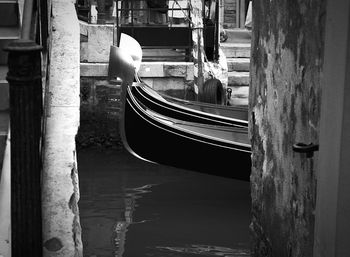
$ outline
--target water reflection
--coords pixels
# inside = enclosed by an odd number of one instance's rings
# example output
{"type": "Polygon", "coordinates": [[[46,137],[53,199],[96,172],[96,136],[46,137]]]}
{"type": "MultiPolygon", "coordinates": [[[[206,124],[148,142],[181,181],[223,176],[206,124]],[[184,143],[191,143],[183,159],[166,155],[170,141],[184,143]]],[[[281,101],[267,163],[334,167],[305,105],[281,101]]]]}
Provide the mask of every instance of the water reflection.
{"type": "Polygon", "coordinates": [[[238,257],[245,257],[250,256],[250,251],[247,249],[242,248],[240,249],[238,248],[234,249],[226,247],[217,246],[203,245],[188,245],[190,246],[180,247],[156,247],[162,254],[159,256],[171,256],[171,253],[180,253],[182,257],[183,256],[195,255],[206,256],[217,256],[238,257]]]}
{"type": "Polygon", "coordinates": [[[133,213],[137,205],[136,200],[142,197],[142,194],[149,193],[151,188],[153,185],[149,184],[141,187],[135,188],[126,188],[124,195],[124,204],[125,202],[124,210],[124,215],[123,220],[118,220],[116,223],[114,231],[115,231],[115,246],[116,250],[115,255],[117,257],[122,257],[124,252],[124,248],[126,236],[127,229],[130,224],[138,224],[143,223],[149,220],[133,221],[133,213]]]}
{"type": "Polygon", "coordinates": [[[248,230],[250,215],[249,183],[195,173],[187,171],[146,163],[135,158],[124,152],[100,152],[96,150],[86,150],[78,153],[81,198],[79,203],[82,228],[83,229],[84,257],[116,256],[120,257],[167,256],[249,256],[249,239],[248,230]]]}

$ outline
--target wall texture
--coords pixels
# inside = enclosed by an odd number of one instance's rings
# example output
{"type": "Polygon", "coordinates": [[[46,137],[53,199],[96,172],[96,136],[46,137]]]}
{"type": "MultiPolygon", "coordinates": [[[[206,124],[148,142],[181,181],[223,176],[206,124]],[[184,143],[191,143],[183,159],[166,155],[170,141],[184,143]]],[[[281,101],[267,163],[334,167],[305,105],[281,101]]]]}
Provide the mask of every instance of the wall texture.
{"type": "MultiPolygon", "coordinates": [[[[120,86],[109,82],[107,78],[108,68],[108,63],[80,63],[80,74],[81,78],[80,93],[81,104],[80,109],[80,125],[77,137],[77,147],[82,148],[92,146],[99,146],[117,148],[121,148],[121,142],[118,129],[120,106],[120,86]]],[[[175,63],[171,62],[143,62],[138,73],[147,84],[156,90],[183,99],[194,99],[193,84],[194,68],[192,63],[179,62],[175,63]]]]}
{"type": "Polygon", "coordinates": [[[83,256],[82,252],[81,229],[80,224],[78,202],[80,196],[79,192],[78,169],[76,157],[76,149],[75,138],[79,124],[80,93],[79,58],[79,26],[73,0],[52,0],[52,14],[51,19],[52,25],[50,61],[49,83],[46,94],[45,115],[45,126],[46,132],[44,137],[42,187],[43,238],[43,257],[73,257],[83,256]]]}
{"type": "Polygon", "coordinates": [[[251,227],[253,238],[252,256],[312,256],[314,223],[315,193],[316,184],[315,175],[317,153],[313,158],[309,158],[304,154],[294,152],[292,146],[297,142],[318,144],[321,90],[320,83],[322,76],[325,10],[325,0],[298,0],[294,1],[284,0],[262,0],[253,2],[253,11],[252,52],[250,72],[251,78],[249,97],[250,127],[250,134],[252,145],[252,172],[251,176],[252,220],[251,227]]]}

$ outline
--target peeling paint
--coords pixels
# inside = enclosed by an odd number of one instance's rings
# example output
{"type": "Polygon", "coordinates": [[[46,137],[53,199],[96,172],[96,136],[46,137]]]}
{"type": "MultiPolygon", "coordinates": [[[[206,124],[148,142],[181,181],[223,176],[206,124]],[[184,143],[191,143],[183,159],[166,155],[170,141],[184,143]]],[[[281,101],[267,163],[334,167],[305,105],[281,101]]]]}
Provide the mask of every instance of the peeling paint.
{"type": "Polygon", "coordinates": [[[252,206],[252,226],[254,239],[252,256],[312,256],[313,228],[313,211],[315,199],[315,183],[314,160],[305,158],[305,154],[294,153],[292,147],[295,142],[318,143],[319,113],[323,56],[322,56],[324,28],[325,0],[305,1],[307,0],[290,1],[286,0],[274,1],[262,0],[264,1],[253,1],[254,23],[252,34],[251,83],[249,91],[249,112],[254,113],[249,122],[249,128],[252,145],[252,167],[251,184],[252,206]]]}

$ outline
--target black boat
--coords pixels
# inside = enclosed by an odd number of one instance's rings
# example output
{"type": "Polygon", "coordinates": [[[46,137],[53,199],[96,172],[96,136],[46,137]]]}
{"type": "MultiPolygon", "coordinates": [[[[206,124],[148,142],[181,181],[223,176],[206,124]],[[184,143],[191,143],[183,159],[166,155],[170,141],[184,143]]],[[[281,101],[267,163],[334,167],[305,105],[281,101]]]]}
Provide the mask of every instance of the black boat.
{"type": "Polygon", "coordinates": [[[230,107],[193,101],[184,100],[162,94],[155,91],[144,83],[140,82],[132,86],[132,93],[142,104],[155,111],[163,115],[174,118],[186,121],[215,125],[248,128],[247,113],[247,108],[239,107],[230,107]]]}
{"type": "Polygon", "coordinates": [[[134,155],[144,160],[156,163],[197,171],[210,174],[244,180],[249,180],[250,172],[250,157],[251,149],[248,137],[247,121],[233,118],[228,118],[186,107],[182,104],[177,104],[175,100],[171,101],[165,97],[158,98],[159,94],[151,91],[141,82],[133,82],[135,77],[135,69],[132,57],[123,49],[113,46],[111,48],[109,73],[110,77],[119,77],[122,81],[121,101],[122,105],[120,119],[120,132],[123,143],[127,150],[134,155]]]}

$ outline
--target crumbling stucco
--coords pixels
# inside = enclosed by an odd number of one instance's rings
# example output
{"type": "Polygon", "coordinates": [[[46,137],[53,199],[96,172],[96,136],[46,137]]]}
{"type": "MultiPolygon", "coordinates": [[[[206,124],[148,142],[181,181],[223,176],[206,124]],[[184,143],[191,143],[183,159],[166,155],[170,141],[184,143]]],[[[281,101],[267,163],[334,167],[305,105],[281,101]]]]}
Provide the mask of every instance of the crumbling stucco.
{"type": "Polygon", "coordinates": [[[252,171],[251,180],[252,212],[253,256],[312,256],[315,197],[315,158],[306,158],[306,154],[294,153],[292,146],[298,142],[318,144],[318,133],[320,110],[320,80],[322,75],[324,19],[325,11],[325,0],[309,1],[304,0],[294,1],[266,1],[253,1],[253,8],[254,16],[252,38],[251,79],[249,96],[250,126],[250,135],[252,143],[252,171]]]}
{"type": "Polygon", "coordinates": [[[79,26],[73,1],[52,0],[52,37],[51,42],[49,86],[46,93],[45,116],[45,134],[43,152],[43,178],[42,198],[43,212],[43,254],[48,257],[59,256],[65,257],[74,256],[82,256],[81,228],[80,228],[78,203],[79,195],[75,139],[79,124],[80,91],[79,54],[79,26]]]}

